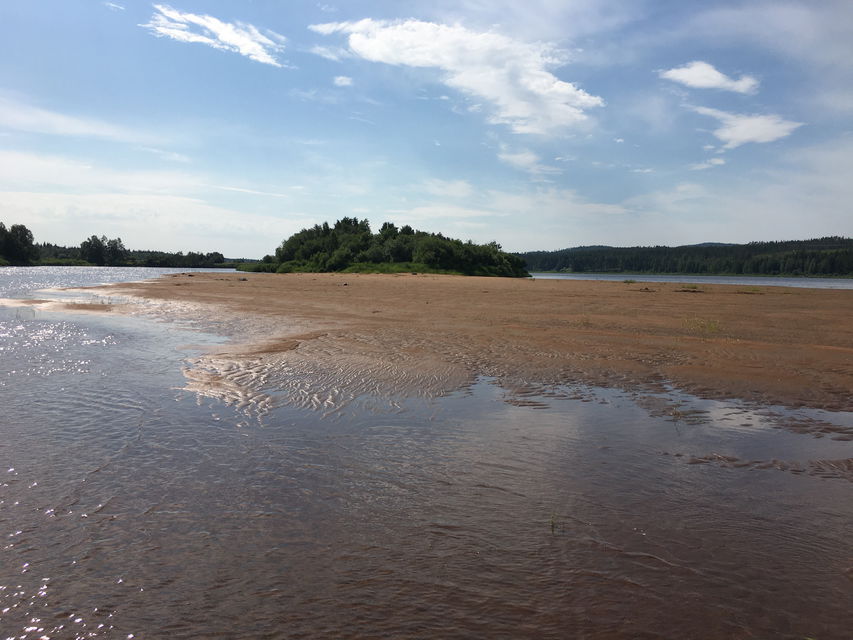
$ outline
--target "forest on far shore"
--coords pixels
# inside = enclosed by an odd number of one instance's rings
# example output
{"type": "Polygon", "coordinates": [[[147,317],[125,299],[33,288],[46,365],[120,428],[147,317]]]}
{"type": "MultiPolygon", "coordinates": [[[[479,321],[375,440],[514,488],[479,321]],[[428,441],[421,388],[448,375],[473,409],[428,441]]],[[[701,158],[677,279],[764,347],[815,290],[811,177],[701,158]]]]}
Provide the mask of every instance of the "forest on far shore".
{"type": "Polygon", "coordinates": [[[14,265],[67,266],[121,266],[144,267],[201,268],[216,268],[235,267],[234,262],[228,262],[220,252],[203,253],[193,252],[169,252],[150,250],[127,250],[121,238],[109,239],[105,236],[92,236],[82,241],[80,245],[68,247],[47,243],[35,243],[33,233],[24,225],[14,224],[7,229],[4,223],[0,222],[0,266],[14,265]]]}
{"type": "Polygon", "coordinates": [[[365,271],[370,272],[403,272],[410,271],[475,275],[523,277],[532,272],[686,274],[853,277],[853,238],[835,236],[804,240],[735,244],[709,243],[671,247],[664,246],[636,247],[587,246],[560,250],[507,253],[495,242],[480,245],[412,229],[408,224],[400,228],[389,222],[384,223],[376,234],[372,233],[368,221],[345,217],[331,225],[327,223],[304,229],[284,240],[274,252],[260,260],[228,260],[219,252],[169,252],[153,250],[128,250],[120,238],[91,235],[75,247],[35,242],[32,232],[25,225],[0,223],[0,265],[89,266],[123,266],[193,268],[236,268],[246,271],[279,272],[365,271]]]}
{"type": "Polygon", "coordinates": [[[602,273],[637,273],[794,276],[853,276],[853,239],[834,236],[809,240],[769,242],[751,242],[747,244],[729,244],[711,243],[673,247],[660,246],[648,247],[617,247],[601,246],[581,247],[552,251],[536,251],[516,254],[524,260],[530,272],[602,273]]]}

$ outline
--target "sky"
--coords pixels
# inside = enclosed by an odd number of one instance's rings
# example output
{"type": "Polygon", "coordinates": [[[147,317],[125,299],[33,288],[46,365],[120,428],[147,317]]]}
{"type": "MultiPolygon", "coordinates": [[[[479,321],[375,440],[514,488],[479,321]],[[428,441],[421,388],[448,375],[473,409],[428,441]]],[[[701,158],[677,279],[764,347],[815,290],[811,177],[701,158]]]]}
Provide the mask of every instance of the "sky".
{"type": "Polygon", "coordinates": [[[853,3],[848,0],[797,1],[565,0],[411,0],[379,1],[176,0],[169,4],[115,0],[4,0],[0,5],[0,222],[27,225],[39,242],[75,245],[93,234],[120,237],[128,248],[220,252],[229,257],[260,258],[298,230],[346,216],[369,220],[375,231],[384,221],[480,243],[498,241],[506,251],[549,250],[595,244],[626,246],[797,239],[853,233],[853,3]]]}

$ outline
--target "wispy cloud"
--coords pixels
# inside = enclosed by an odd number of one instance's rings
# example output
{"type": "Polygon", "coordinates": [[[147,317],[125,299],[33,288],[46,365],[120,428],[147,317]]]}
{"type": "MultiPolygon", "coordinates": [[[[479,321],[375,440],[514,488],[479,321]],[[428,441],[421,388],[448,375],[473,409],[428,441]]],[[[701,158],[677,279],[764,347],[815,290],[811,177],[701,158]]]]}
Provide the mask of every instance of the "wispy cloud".
{"type": "Polygon", "coordinates": [[[803,124],[786,120],[775,114],[761,115],[740,115],[705,107],[692,107],[696,113],[717,119],[722,126],[713,131],[713,135],[724,143],[723,149],[732,149],[747,143],[766,143],[775,141],[788,136],[803,124]]]}
{"type": "Polygon", "coordinates": [[[202,181],[196,176],[183,171],[126,171],[96,165],[85,160],[56,155],[0,150],[0,187],[13,188],[27,188],[73,192],[98,192],[159,194],[176,192],[189,193],[194,192],[202,181]]]}
{"type": "MultiPolygon", "coordinates": [[[[221,190],[260,196],[280,198],[290,198],[294,195],[292,194],[277,192],[263,191],[238,187],[218,185],[209,185],[210,187],[221,190]]],[[[293,190],[300,190],[302,186],[293,186],[293,190]]]]}
{"type": "Polygon", "coordinates": [[[333,85],[340,87],[348,87],[353,85],[353,81],[352,78],[345,76],[336,76],[333,80],[333,85]]]}
{"type": "Polygon", "coordinates": [[[184,163],[190,163],[191,161],[188,156],[178,153],[153,147],[139,147],[139,150],[158,156],[160,159],[171,162],[184,163]]]}
{"type": "Polygon", "coordinates": [[[249,212],[244,208],[232,209],[216,205],[197,198],[165,194],[81,193],[9,190],[0,192],[5,209],[11,220],[24,220],[39,240],[69,244],[80,241],[93,233],[123,238],[127,246],[136,249],[157,249],[171,251],[221,251],[230,257],[261,257],[257,246],[258,229],[264,229],[270,238],[286,238],[306,223],[293,214],[285,218],[249,212]]]}
{"type": "Polygon", "coordinates": [[[311,30],[324,35],[347,34],[350,52],[369,61],[421,68],[435,68],[443,71],[445,84],[464,93],[488,101],[492,106],[489,122],[508,125],[516,133],[539,134],[554,133],[584,121],[587,117],[585,110],[603,105],[602,99],[554,76],[548,69],[566,64],[565,53],[546,44],[521,42],[494,32],[477,32],[458,25],[449,25],[413,20],[393,22],[366,19],[356,22],[343,22],[312,25],[311,30]]]}
{"type": "Polygon", "coordinates": [[[24,101],[0,95],[0,128],[42,134],[105,139],[126,142],[143,142],[149,140],[150,136],[131,129],[100,120],[64,114],[35,106],[24,101]]]}
{"type": "Polygon", "coordinates": [[[181,42],[205,44],[214,48],[237,53],[257,62],[279,67],[285,66],[276,59],[275,55],[285,49],[285,37],[271,30],[262,31],[250,24],[240,22],[228,23],[211,16],[182,12],[167,5],[154,4],[155,12],[148,23],[140,25],[159,37],[167,37],[181,42]]]}
{"type": "Polygon", "coordinates": [[[756,92],[759,84],[757,79],[748,75],[742,75],[736,80],[722,73],[710,64],[702,61],[694,61],[680,67],[658,72],[660,77],[679,83],[692,88],[703,88],[718,89],[747,94],[756,92]]]}
{"type": "Polygon", "coordinates": [[[125,7],[116,3],[106,1],[101,4],[113,11],[125,11],[125,7]]]}
{"type": "Polygon", "coordinates": [[[513,152],[503,149],[498,155],[499,160],[515,168],[528,173],[535,177],[541,178],[546,175],[553,175],[562,173],[562,169],[548,165],[542,164],[540,157],[530,150],[524,150],[513,152]]]}
{"type": "Polygon", "coordinates": [[[472,185],[468,182],[464,180],[449,180],[431,179],[424,182],[422,186],[425,191],[436,196],[463,199],[471,196],[474,192],[472,185]]]}
{"type": "Polygon", "coordinates": [[[335,47],[333,48],[316,45],[309,49],[309,52],[324,58],[337,62],[347,58],[351,58],[352,54],[347,49],[340,47],[335,47]]]}
{"type": "Polygon", "coordinates": [[[717,166],[721,166],[726,163],[725,159],[721,158],[711,158],[705,162],[693,164],[688,167],[691,170],[705,170],[717,166]]]}

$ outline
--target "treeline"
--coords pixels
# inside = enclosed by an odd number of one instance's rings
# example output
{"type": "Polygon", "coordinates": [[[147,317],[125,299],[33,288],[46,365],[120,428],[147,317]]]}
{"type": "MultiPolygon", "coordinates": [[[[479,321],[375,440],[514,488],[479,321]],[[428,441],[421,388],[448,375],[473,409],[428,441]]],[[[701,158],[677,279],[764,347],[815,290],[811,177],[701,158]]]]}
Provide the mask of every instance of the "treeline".
{"type": "Polygon", "coordinates": [[[11,264],[16,265],[41,265],[56,266],[60,265],[83,266],[127,266],[193,268],[210,268],[233,267],[234,263],[227,263],[222,253],[178,252],[174,253],[158,251],[129,250],[125,247],[121,238],[109,239],[105,236],[92,236],[82,241],[80,245],[68,247],[49,243],[35,243],[32,233],[24,225],[14,224],[7,230],[4,224],[0,221],[0,266],[11,264]]]}
{"type": "Polygon", "coordinates": [[[825,237],[811,240],[770,242],[753,242],[746,244],[709,244],[668,247],[663,246],[619,248],[615,247],[580,247],[549,252],[539,251],[518,254],[530,271],[548,271],[605,273],[609,272],[640,273],[725,274],[801,276],[853,276],[853,238],[825,237]]]}
{"type": "Polygon", "coordinates": [[[243,270],[288,272],[377,271],[381,272],[410,271],[428,271],[490,276],[523,277],[528,275],[520,258],[502,251],[498,243],[479,245],[413,229],[407,225],[400,228],[389,222],[384,223],[376,234],[372,233],[368,221],[345,217],[331,225],[326,223],[302,230],[282,242],[273,255],[265,256],[261,263],[239,266],[243,270]]]}

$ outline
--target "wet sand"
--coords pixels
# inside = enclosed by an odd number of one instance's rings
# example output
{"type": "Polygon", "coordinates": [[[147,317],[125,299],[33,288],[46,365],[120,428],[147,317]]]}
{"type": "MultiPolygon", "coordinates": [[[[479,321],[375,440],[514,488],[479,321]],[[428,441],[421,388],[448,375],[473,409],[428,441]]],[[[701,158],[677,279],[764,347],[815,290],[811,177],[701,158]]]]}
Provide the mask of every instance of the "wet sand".
{"type": "Polygon", "coordinates": [[[588,384],[626,388],[668,384],[702,397],[734,398],[765,403],[853,411],[853,296],[849,291],[725,285],[693,285],[554,280],[526,280],[427,275],[193,273],[169,275],[155,281],[110,286],[121,293],[200,309],[211,317],[236,317],[248,327],[258,320],[265,332],[230,350],[230,357],[241,356],[259,361],[284,354],[369,381],[365,390],[436,391],[456,388],[481,375],[495,377],[504,387],[520,389],[551,384],[588,384]]]}

